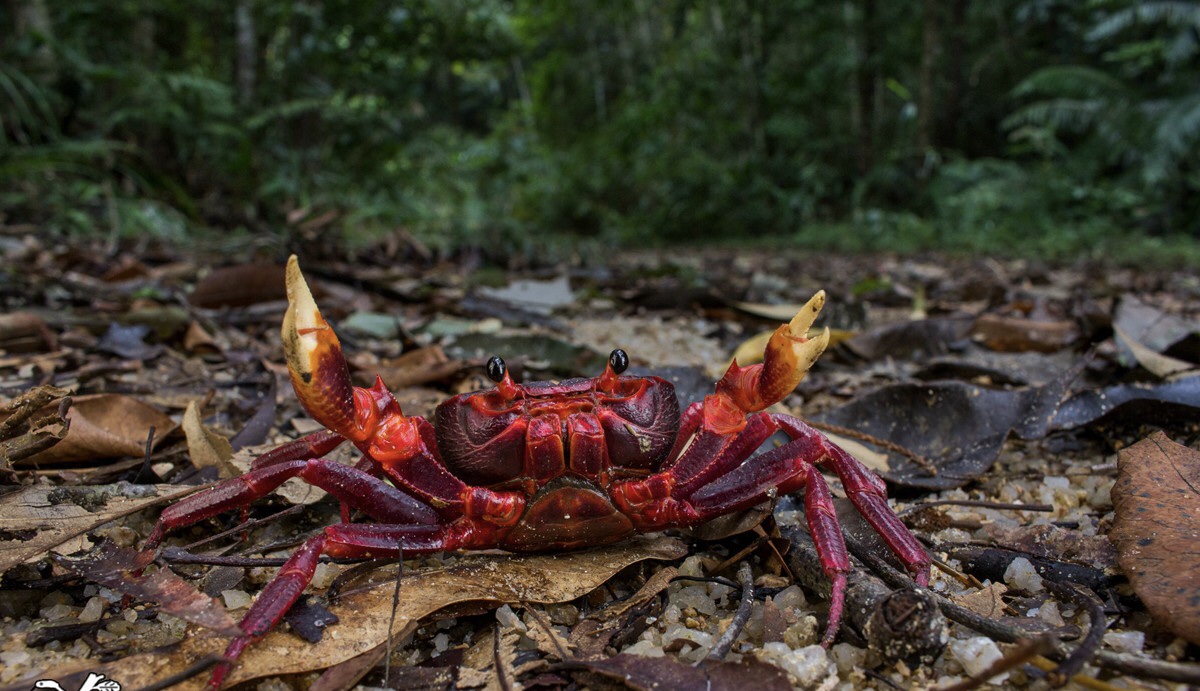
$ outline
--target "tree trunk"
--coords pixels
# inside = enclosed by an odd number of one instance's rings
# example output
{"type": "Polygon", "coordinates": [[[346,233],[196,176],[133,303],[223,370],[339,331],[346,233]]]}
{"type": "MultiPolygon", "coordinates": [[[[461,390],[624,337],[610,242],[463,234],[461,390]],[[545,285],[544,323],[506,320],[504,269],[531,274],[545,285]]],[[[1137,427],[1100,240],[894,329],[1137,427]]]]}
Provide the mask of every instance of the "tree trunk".
{"type": "Polygon", "coordinates": [[[50,47],[53,36],[53,26],[46,0],[9,0],[6,4],[8,13],[12,18],[14,30],[13,37],[18,39],[27,36],[32,36],[37,39],[36,47],[30,55],[28,63],[30,73],[46,83],[52,83],[57,76],[58,68],[56,57],[50,47]]]}
{"type": "Polygon", "coordinates": [[[256,84],[257,52],[255,24],[252,9],[252,0],[238,0],[235,10],[236,44],[236,83],[238,104],[245,106],[253,102],[256,84]]]}
{"type": "Polygon", "coordinates": [[[962,132],[960,125],[965,76],[964,59],[967,0],[952,0],[948,44],[947,67],[948,85],[943,108],[942,124],[939,130],[940,134],[936,142],[943,146],[961,146],[962,132]]]}
{"type": "Polygon", "coordinates": [[[859,176],[868,173],[873,165],[876,119],[875,108],[878,73],[877,63],[876,0],[862,0],[856,34],[858,46],[856,84],[857,89],[856,112],[853,120],[859,124],[857,135],[857,164],[859,176]]]}
{"type": "Polygon", "coordinates": [[[939,47],[939,14],[938,0],[924,0],[923,41],[918,100],[917,131],[917,143],[918,154],[923,156],[932,146],[934,139],[934,128],[936,120],[933,115],[935,96],[935,78],[939,47]]]}

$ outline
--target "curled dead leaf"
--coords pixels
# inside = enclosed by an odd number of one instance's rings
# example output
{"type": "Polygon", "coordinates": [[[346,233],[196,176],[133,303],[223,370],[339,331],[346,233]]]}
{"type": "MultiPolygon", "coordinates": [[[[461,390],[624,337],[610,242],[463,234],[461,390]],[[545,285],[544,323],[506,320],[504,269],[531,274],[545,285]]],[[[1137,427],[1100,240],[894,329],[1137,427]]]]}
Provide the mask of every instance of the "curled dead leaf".
{"type": "Polygon", "coordinates": [[[1194,643],[1200,644],[1200,551],[1197,547],[1200,530],[1200,453],[1176,443],[1160,431],[1118,452],[1118,477],[1112,491],[1114,522],[1109,538],[1117,548],[1119,566],[1129,579],[1135,591],[1159,624],[1194,643]]]}
{"type": "Polygon", "coordinates": [[[75,397],[68,413],[70,428],[65,438],[54,446],[22,461],[21,465],[42,466],[84,460],[143,455],[152,428],[154,433],[150,443],[152,449],[175,429],[176,425],[172,419],[157,409],[135,398],[117,394],[97,394],[75,397]]]}
{"type": "Polygon", "coordinates": [[[233,455],[232,446],[226,438],[203,425],[200,417],[199,406],[195,400],[187,405],[182,421],[183,430],[186,436],[190,459],[197,468],[214,467],[219,470],[220,477],[228,479],[241,473],[230,461],[233,455]]]}

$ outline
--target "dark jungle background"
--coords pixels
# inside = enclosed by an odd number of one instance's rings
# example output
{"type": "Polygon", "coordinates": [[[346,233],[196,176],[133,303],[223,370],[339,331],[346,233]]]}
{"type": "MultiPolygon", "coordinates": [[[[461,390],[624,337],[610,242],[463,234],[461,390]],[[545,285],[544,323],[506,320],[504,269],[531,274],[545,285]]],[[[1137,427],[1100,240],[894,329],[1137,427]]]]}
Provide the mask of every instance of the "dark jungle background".
{"type": "Polygon", "coordinates": [[[780,243],[834,250],[944,250],[1143,262],[1199,260],[1200,2],[1111,0],[841,0],[504,1],[500,0],[413,0],[405,2],[210,0],[7,0],[0,12],[0,223],[17,232],[239,243],[238,247],[279,245],[305,232],[359,245],[398,233],[438,252],[475,247],[494,259],[599,254],[616,244],[666,246],[684,241],[780,243]]]}

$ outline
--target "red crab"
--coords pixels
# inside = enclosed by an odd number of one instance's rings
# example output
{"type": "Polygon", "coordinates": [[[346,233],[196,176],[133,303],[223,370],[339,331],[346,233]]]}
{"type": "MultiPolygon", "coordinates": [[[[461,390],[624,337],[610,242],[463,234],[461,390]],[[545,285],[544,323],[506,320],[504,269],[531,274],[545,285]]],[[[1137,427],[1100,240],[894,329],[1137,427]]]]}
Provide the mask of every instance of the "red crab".
{"type": "Polygon", "coordinates": [[[624,351],[614,350],[602,375],[559,382],[514,383],[498,356],[486,364],[494,389],[454,396],[437,407],[436,426],[421,417],[408,417],[380,379],[370,388],[353,387],[337,336],[323,319],[293,255],[286,266],[288,305],[281,334],[293,386],[306,411],[328,428],[282,446],[255,460],[250,471],[165,509],[146,545],[153,549],[169,531],[253,502],[292,477],[300,477],[340,499],[344,523],[330,526],[300,546],[251,606],[211,683],[216,688],[244,648],[273,628],[306,588],[322,553],[338,557],[392,557],[459,549],[499,548],[516,552],[562,550],[618,541],[632,534],[692,525],[757,504],[779,492],[806,491],[806,516],[825,571],[833,583],[829,622],[822,644],[829,645],[838,631],[849,561],[828,488],[817,468],[818,464],[838,474],[851,501],[922,584],[928,583],[930,556],[888,507],[884,483],[846,452],[796,417],[762,412],[794,389],[827,345],[828,330],[812,340],[806,335],[824,303],[823,291],[770,337],[763,363],[742,367],[733,362],[710,396],[680,412],[672,384],[658,377],[621,376],[629,362],[624,351]],[[364,456],[354,468],[320,458],[348,439],[364,456]],[[768,438],[782,429],[793,441],[754,456],[768,438]],[[373,523],[349,523],[352,508],[368,515],[373,523]]]}

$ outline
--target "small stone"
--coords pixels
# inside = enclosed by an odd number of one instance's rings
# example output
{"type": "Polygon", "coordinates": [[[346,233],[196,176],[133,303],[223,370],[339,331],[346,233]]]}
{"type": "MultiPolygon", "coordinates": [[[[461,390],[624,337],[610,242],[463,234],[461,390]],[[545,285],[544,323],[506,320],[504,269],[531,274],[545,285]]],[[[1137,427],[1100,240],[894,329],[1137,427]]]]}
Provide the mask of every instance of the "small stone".
{"type": "Polygon", "coordinates": [[[776,665],[785,670],[799,689],[816,689],[825,687],[824,682],[831,679],[836,680],[837,666],[829,660],[825,649],[818,645],[812,645],[797,649],[789,648],[785,643],[772,642],[763,645],[757,654],[760,660],[776,665]]]}
{"type": "MultiPolygon", "coordinates": [[[[966,639],[952,640],[948,647],[951,656],[959,662],[967,674],[973,677],[982,673],[1004,656],[994,641],[988,638],[980,636],[966,639]]],[[[989,679],[994,684],[1002,683],[1009,677],[1006,672],[989,679]]]]}
{"type": "Polygon", "coordinates": [[[1047,600],[1039,609],[1037,617],[1051,626],[1059,627],[1064,626],[1065,622],[1059,610],[1058,603],[1052,600],[1047,600]]]}
{"type": "Polygon", "coordinates": [[[626,648],[623,652],[627,654],[645,657],[661,657],[665,654],[661,646],[649,640],[643,639],[626,648]]]}
{"type": "Polygon", "coordinates": [[[785,612],[790,609],[795,610],[804,610],[807,606],[807,602],[804,594],[801,588],[795,585],[791,585],[776,594],[772,599],[777,606],[785,612]]]}
{"type": "Polygon", "coordinates": [[[830,648],[829,653],[841,674],[847,675],[866,666],[867,650],[855,647],[847,643],[837,643],[830,648]]]}
{"type": "Polygon", "coordinates": [[[244,591],[238,590],[224,590],[222,595],[226,608],[232,610],[240,609],[249,606],[252,601],[251,596],[244,591]]]}
{"type": "Polygon", "coordinates": [[[1028,592],[1041,592],[1044,588],[1042,579],[1030,561],[1024,557],[1018,557],[1012,561],[1006,570],[1004,576],[1005,583],[1012,587],[1028,592]]]}
{"type": "Polygon", "coordinates": [[[1111,631],[1105,633],[1103,637],[1103,643],[1118,652],[1127,653],[1140,653],[1143,649],[1145,642],[1145,633],[1141,631],[1111,631]]]}
{"type": "Polygon", "coordinates": [[[501,626],[518,631],[523,633],[527,631],[527,627],[513,611],[510,606],[506,604],[496,610],[496,616],[501,626]]]}
{"type": "Polygon", "coordinates": [[[56,604],[49,607],[43,608],[40,612],[41,617],[49,621],[55,621],[64,619],[75,615],[79,608],[64,604],[56,604]]]}
{"type": "Polygon", "coordinates": [[[99,621],[105,613],[108,603],[104,598],[97,596],[90,598],[79,615],[79,622],[84,623],[99,621]]]}
{"type": "Polygon", "coordinates": [[[448,649],[449,637],[446,633],[440,633],[433,637],[433,642],[435,650],[438,654],[442,653],[448,649]]]}

